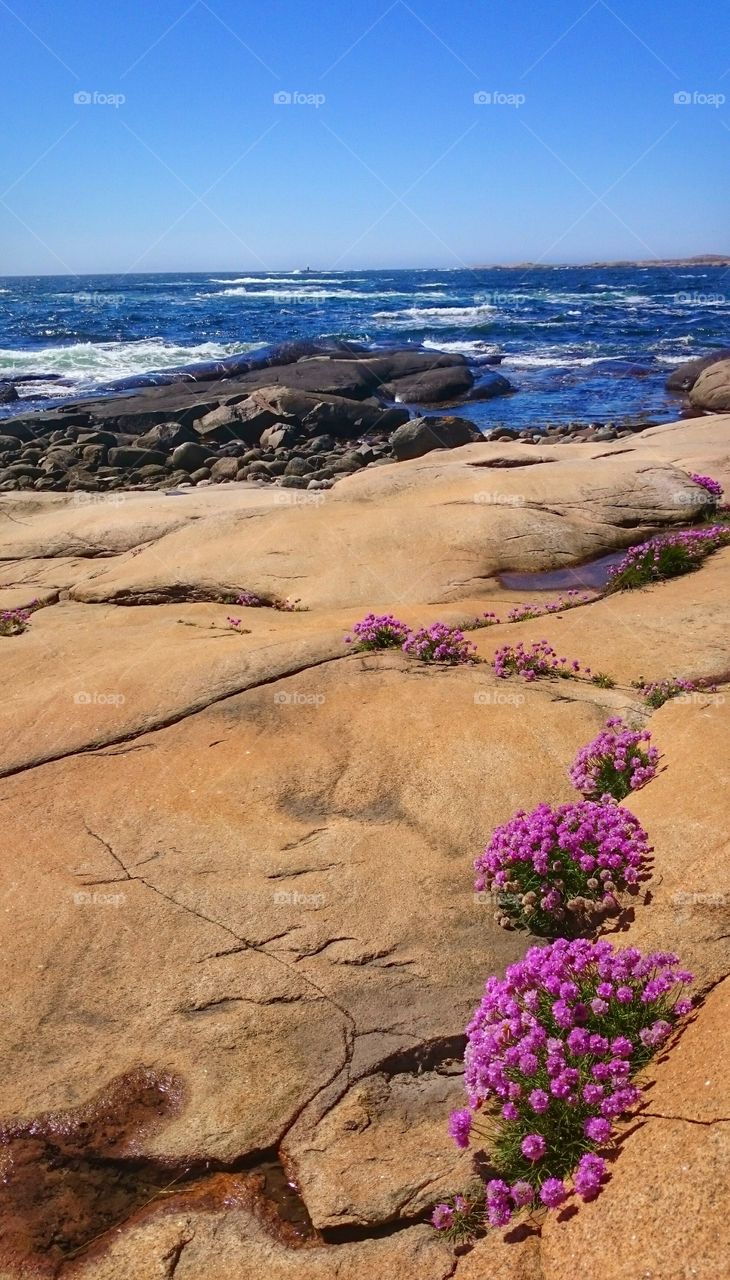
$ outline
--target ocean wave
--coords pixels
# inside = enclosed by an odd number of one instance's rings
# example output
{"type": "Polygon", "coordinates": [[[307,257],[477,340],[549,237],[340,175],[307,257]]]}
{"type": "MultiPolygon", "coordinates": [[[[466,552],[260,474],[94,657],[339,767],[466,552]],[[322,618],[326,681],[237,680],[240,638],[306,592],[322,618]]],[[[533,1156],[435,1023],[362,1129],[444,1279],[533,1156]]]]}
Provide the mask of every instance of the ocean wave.
{"type": "Polygon", "coordinates": [[[116,379],[157,369],[181,366],[200,361],[214,361],[228,356],[242,354],[261,345],[257,343],[227,343],[203,342],[189,347],[155,338],[128,342],[88,342],[26,350],[0,349],[0,380],[4,376],[43,373],[63,375],[64,383],[33,384],[35,391],[57,396],[68,395],[70,386],[73,390],[89,388],[116,379]]]}
{"type": "MultiPolygon", "coordinates": [[[[254,276],[230,278],[210,278],[209,283],[221,284],[232,286],[252,284],[259,285],[273,285],[300,284],[304,281],[308,284],[327,285],[333,285],[337,282],[329,278],[306,275],[298,276],[270,276],[262,277],[254,276]]],[[[363,283],[359,279],[356,283],[363,283]]]]}
{"type": "Polygon", "coordinates": [[[483,304],[476,306],[450,307],[413,307],[395,312],[376,312],[373,318],[395,327],[411,328],[416,327],[454,327],[460,325],[472,325],[492,319],[497,310],[495,306],[483,304]]]}
{"type": "Polygon", "coordinates": [[[373,299],[405,296],[396,292],[370,292],[345,289],[326,289],[304,287],[284,289],[268,289],[254,290],[244,287],[222,289],[220,294],[211,296],[226,296],[245,297],[251,299],[273,299],[283,301],[317,301],[329,299],[373,299]]]}
{"type": "Polygon", "coordinates": [[[421,344],[424,348],[444,352],[451,352],[468,356],[477,356],[490,355],[500,353],[497,345],[480,340],[446,341],[438,341],[426,339],[421,344]]]}

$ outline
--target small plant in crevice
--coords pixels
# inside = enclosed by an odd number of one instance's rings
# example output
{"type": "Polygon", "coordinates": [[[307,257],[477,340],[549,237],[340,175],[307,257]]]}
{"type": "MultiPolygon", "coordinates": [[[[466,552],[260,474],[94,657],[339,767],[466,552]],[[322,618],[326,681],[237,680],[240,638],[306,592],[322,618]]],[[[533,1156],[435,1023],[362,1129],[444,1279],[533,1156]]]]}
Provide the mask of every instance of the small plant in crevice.
{"type": "Polygon", "coordinates": [[[648,541],[630,548],[620,562],[611,572],[605,589],[607,594],[622,590],[630,590],[685,574],[698,568],[705,558],[730,542],[730,529],[724,524],[714,524],[703,528],[686,530],[658,535],[648,541]]]}
{"type": "Polygon", "coordinates": [[[601,688],[611,689],[616,687],[616,680],[608,674],[603,672],[599,672],[591,676],[591,683],[601,688]]]}
{"type": "Polygon", "coordinates": [[[633,791],[641,788],[656,775],[659,753],[656,747],[648,745],[652,736],[648,730],[633,730],[619,717],[611,717],[606,722],[605,727],[595,739],[580,749],[569,771],[569,777],[574,786],[588,799],[608,797],[620,802],[633,791]]]}
{"type": "Polygon", "coordinates": [[[299,598],[292,600],[286,599],[282,600],[275,597],[265,598],[244,590],[236,597],[234,602],[242,607],[255,608],[270,608],[282,612],[295,612],[306,611],[299,598]]]}
{"type": "Polygon", "coordinates": [[[462,630],[469,631],[483,629],[491,626],[500,624],[501,620],[494,612],[486,612],[469,621],[462,624],[462,630]]]}
{"type": "Polygon", "coordinates": [[[468,641],[460,629],[437,621],[430,626],[410,633],[402,646],[403,652],[426,663],[441,663],[449,665],[464,665],[478,662],[476,647],[472,642],[468,641]]]}
{"type": "Polygon", "coordinates": [[[28,628],[31,616],[40,606],[39,600],[33,600],[30,604],[22,608],[0,611],[0,636],[9,637],[18,636],[24,633],[28,628]]]}
{"type": "Polygon", "coordinates": [[[571,679],[577,679],[579,675],[590,676],[590,668],[581,666],[578,661],[559,656],[546,639],[535,642],[527,649],[522,642],[514,646],[506,645],[496,651],[493,661],[493,667],[498,678],[507,678],[513,674],[519,676],[530,682],[542,677],[552,676],[571,679]]]}
{"type": "Polygon", "coordinates": [[[564,932],[583,933],[602,917],[619,913],[618,894],[638,884],[651,850],[646,833],[632,813],[613,802],[584,800],[552,807],[545,802],[529,813],[520,809],[510,821],[496,829],[483,853],[474,861],[476,892],[490,892],[496,905],[495,918],[502,927],[529,929],[533,934],[552,937],[564,932]]]}
{"type": "Polygon", "coordinates": [[[393,648],[402,648],[410,633],[409,627],[391,615],[375,615],[371,613],[354,624],[351,633],[345,637],[345,643],[351,645],[354,651],[372,651],[393,648]]]}
{"type": "Polygon", "coordinates": [[[717,686],[713,684],[703,684],[697,681],[674,677],[652,682],[637,681],[632,683],[641,691],[647,705],[654,709],[658,709],[668,701],[675,698],[686,699],[690,695],[695,693],[714,694],[717,690],[717,686]]]}
{"type": "Polygon", "coordinates": [[[678,956],[664,951],[644,955],[636,948],[617,949],[608,941],[557,939],[545,947],[532,947],[521,961],[508,967],[504,979],[493,976],[487,980],[484,995],[467,1028],[465,1079],[468,1106],[451,1114],[450,1135],[460,1148],[481,1147],[491,1175],[479,1198],[471,1192],[435,1207],[431,1221],[439,1229],[466,1240],[490,1227],[504,1227],[523,1209],[559,1207],[573,1194],[585,1202],[596,1198],[608,1176],[605,1154],[616,1140],[616,1122],[636,1107],[642,1091],[631,1079],[646,1065],[693,1005],[685,990],[693,976],[680,968],[678,956]],[[479,1230],[472,1224],[479,1212],[479,1230]]]}
{"type": "Polygon", "coordinates": [[[582,592],[575,590],[570,590],[555,599],[544,604],[538,603],[526,603],[515,606],[507,615],[507,622],[519,622],[557,613],[588,603],[594,598],[590,593],[582,592]]]}

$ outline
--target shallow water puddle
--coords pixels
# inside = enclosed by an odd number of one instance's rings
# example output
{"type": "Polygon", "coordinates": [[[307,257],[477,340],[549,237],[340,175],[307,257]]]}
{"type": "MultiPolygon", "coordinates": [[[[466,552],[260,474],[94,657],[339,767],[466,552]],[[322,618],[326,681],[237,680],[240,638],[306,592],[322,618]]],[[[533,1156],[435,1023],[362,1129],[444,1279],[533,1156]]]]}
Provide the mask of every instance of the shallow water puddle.
{"type": "Polygon", "coordinates": [[[607,584],[610,572],[624,557],[626,550],[620,550],[605,555],[582,565],[536,573],[502,573],[498,575],[499,584],[508,590],[533,591],[562,591],[572,589],[585,589],[602,590],[607,584]]]}

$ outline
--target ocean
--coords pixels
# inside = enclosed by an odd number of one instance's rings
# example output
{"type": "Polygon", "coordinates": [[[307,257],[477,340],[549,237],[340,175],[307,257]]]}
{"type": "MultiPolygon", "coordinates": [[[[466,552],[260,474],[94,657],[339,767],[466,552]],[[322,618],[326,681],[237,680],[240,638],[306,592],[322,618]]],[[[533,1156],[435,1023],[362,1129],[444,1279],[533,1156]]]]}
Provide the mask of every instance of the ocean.
{"type": "Polygon", "coordinates": [[[461,411],[484,428],[506,425],[519,430],[569,422],[663,422],[679,417],[680,403],[663,389],[667,375],[676,364],[730,343],[730,271],[721,267],[643,267],[619,266],[359,271],[228,272],[0,278],[0,378],[15,377],[21,400],[0,407],[0,415],[9,416],[83,393],[108,391],[119,378],[231,355],[295,339],[344,338],[376,345],[413,344],[464,354],[476,366],[494,354],[504,355],[501,368],[519,394],[469,406],[461,411]]]}

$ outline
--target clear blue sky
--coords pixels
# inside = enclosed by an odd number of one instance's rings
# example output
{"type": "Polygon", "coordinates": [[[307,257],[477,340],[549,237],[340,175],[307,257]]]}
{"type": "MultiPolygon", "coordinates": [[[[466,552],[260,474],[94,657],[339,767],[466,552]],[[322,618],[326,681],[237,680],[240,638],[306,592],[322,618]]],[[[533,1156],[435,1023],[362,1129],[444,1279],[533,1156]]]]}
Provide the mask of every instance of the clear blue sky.
{"type": "Polygon", "coordinates": [[[0,0],[2,163],[0,167],[0,274],[112,271],[242,270],[468,264],[533,260],[566,262],[730,251],[730,104],[674,103],[675,93],[730,96],[730,8],[725,0],[610,0],[494,0],[361,0],[347,5],[334,0],[209,0],[0,0]],[[321,104],[274,102],[276,92],[324,96],[321,104]],[[478,92],[524,97],[524,103],[474,103],[478,92]],[[119,107],[98,100],[104,94],[126,97],[119,107]],[[96,103],[75,103],[77,93],[97,94],[96,103]]]}

